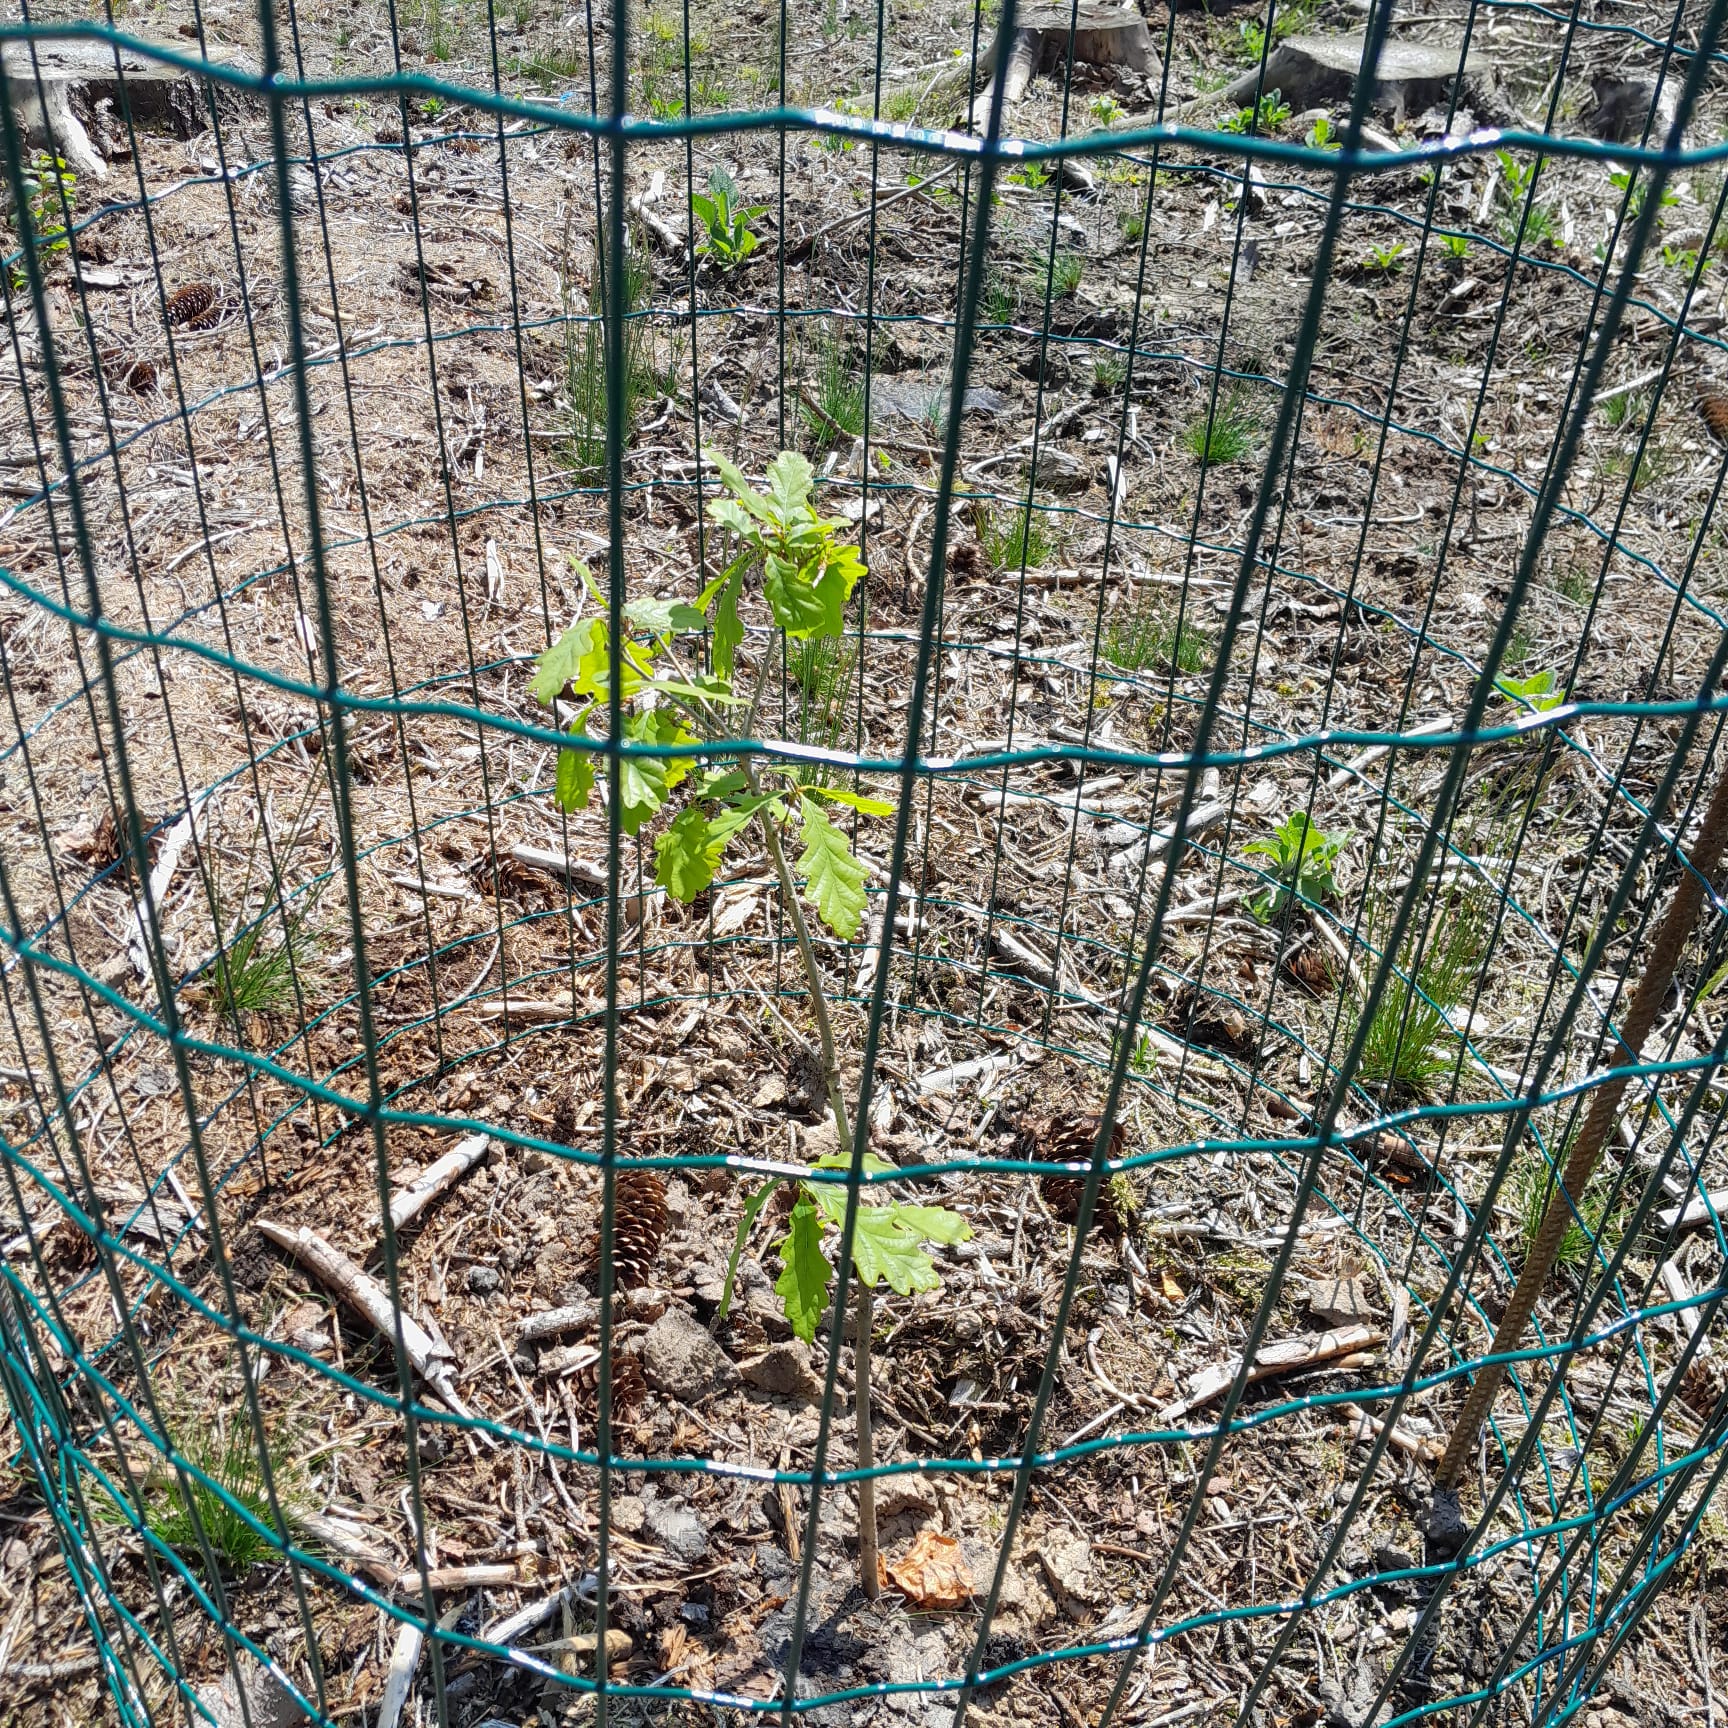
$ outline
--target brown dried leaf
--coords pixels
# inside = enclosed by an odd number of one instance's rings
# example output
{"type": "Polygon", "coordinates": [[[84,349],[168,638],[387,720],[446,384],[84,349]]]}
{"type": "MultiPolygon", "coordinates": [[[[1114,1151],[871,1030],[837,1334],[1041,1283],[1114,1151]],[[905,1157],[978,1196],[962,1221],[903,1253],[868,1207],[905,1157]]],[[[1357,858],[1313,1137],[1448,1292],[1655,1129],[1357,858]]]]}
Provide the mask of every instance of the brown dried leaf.
{"type": "Polygon", "coordinates": [[[914,1608],[923,1611],[950,1611],[966,1608],[973,1593],[973,1583],[957,1538],[925,1529],[915,1537],[901,1559],[884,1567],[886,1581],[902,1594],[914,1608]]]}

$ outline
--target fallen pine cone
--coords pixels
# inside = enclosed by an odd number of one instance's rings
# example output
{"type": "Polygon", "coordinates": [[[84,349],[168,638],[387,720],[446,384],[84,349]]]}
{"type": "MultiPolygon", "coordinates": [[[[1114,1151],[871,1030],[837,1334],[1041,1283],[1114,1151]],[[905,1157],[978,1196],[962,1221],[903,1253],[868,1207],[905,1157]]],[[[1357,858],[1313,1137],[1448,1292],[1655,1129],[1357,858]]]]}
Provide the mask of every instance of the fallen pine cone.
{"type": "MultiPolygon", "coordinates": [[[[612,1256],[615,1290],[629,1291],[651,1283],[654,1267],[667,1227],[666,1187],[660,1174],[654,1170],[631,1169],[618,1172],[614,1188],[614,1213],[612,1235],[612,1256]]],[[[600,1269],[600,1229],[597,1223],[582,1268],[584,1281],[598,1284],[600,1269]]]]}
{"type": "Polygon", "coordinates": [[[1728,444],[1728,390],[1711,386],[1700,390],[1697,400],[1698,409],[1711,435],[1720,443],[1728,444]]]}
{"type": "MultiPolygon", "coordinates": [[[[647,1397],[647,1385],[639,1359],[633,1355],[622,1355],[615,1352],[612,1361],[611,1389],[612,1409],[615,1415],[632,1412],[641,1408],[647,1397]]],[[[599,1365],[597,1360],[572,1377],[587,1396],[598,1397],[599,1365]]]]}
{"type": "MultiPolygon", "coordinates": [[[[1083,1115],[1059,1114],[1035,1123],[1022,1123],[1017,1138],[1017,1155],[1042,1162],[1090,1164],[1102,1119],[1097,1113],[1083,1115]]],[[[1094,1212],[1094,1223],[1110,1241],[1121,1241],[1133,1226],[1135,1210],[1131,1187],[1121,1175],[1104,1180],[1094,1212]]],[[[1070,1226],[1077,1221],[1085,1185],[1085,1177],[1047,1174],[1040,1178],[1040,1193],[1055,1219],[1070,1226]]],[[[1112,1124],[1108,1155],[1112,1159],[1123,1157],[1128,1145],[1125,1127],[1119,1120],[1112,1124]]]]}
{"type": "Polygon", "coordinates": [[[212,322],[220,299],[220,291],[215,284],[207,282],[194,282],[179,289],[166,301],[165,314],[169,326],[184,326],[195,329],[207,327],[212,322]]]}

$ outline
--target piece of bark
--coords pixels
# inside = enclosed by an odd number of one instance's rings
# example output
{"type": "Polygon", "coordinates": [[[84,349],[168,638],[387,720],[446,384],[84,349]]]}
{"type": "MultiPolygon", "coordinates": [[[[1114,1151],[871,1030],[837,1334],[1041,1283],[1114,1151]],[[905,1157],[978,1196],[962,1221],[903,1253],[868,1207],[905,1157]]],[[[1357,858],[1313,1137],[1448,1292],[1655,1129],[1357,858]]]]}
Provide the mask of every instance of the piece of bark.
{"type": "MultiPolygon", "coordinates": [[[[425,1579],[434,1594],[460,1590],[501,1588],[519,1586],[521,1579],[514,1565],[506,1563],[479,1563],[475,1564],[429,1568],[425,1579]]],[[[420,1591],[422,1581],[419,1570],[409,1569],[399,1572],[393,1581],[394,1590],[405,1593],[420,1591]]]]}
{"type": "MultiPolygon", "coordinates": [[[[1290,36],[1268,54],[1263,76],[1259,67],[1240,75],[1217,95],[1222,106],[1241,108],[1254,103],[1257,92],[1278,92],[1281,101],[1295,111],[1342,102],[1351,96],[1358,79],[1365,42],[1364,32],[1331,36],[1290,36]]],[[[1404,120],[1446,101],[1460,70],[1461,44],[1386,41],[1376,68],[1373,104],[1404,120]]],[[[1493,72],[1493,61],[1473,50],[1463,64],[1463,74],[1473,90],[1480,88],[1493,72]]]]}
{"type": "Polygon", "coordinates": [[[424,1633],[421,1627],[412,1623],[402,1623],[394,1644],[375,1728],[396,1728],[413,1682],[424,1644],[424,1633]]]}
{"type": "MultiPolygon", "coordinates": [[[[184,850],[202,824],[209,794],[203,793],[193,799],[188,809],[173,825],[164,837],[149,876],[149,903],[154,907],[156,918],[160,919],[166,896],[184,850]]],[[[134,969],[146,984],[151,983],[148,937],[143,908],[142,904],[134,909],[127,941],[127,955],[134,969]]]]}
{"type": "MultiPolygon", "coordinates": [[[[1314,1367],[1385,1342],[1383,1334],[1367,1326],[1352,1326],[1331,1330],[1315,1338],[1285,1339],[1261,1346],[1248,1376],[1249,1384],[1314,1367]]],[[[1233,1382],[1241,1366],[1239,1359],[1203,1370],[1195,1379],[1188,1395],[1163,1409],[1162,1421],[1176,1422],[1221,1396],[1233,1382]]]]}
{"type": "Polygon", "coordinates": [[[1696,1196],[1683,1209],[1677,1205],[1657,1212],[1657,1220],[1665,1231],[1685,1231],[1704,1226],[1710,1222],[1712,1210],[1719,1214],[1728,1213],[1728,1187],[1709,1191],[1707,1204],[1705,1195],[1696,1196]]]}
{"type": "Polygon", "coordinates": [[[453,1357],[447,1345],[435,1338],[406,1312],[398,1313],[382,1285],[346,1256],[304,1225],[296,1228],[261,1218],[254,1220],[255,1229],[269,1241],[288,1252],[387,1339],[393,1338],[399,1317],[404,1344],[413,1367],[454,1414],[466,1418],[470,1415],[454,1390],[451,1372],[453,1357]]]}
{"type": "Polygon", "coordinates": [[[487,1152],[490,1142],[486,1134],[466,1136],[410,1184],[395,1191],[391,1199],[390,1212],[392,1228],[398,1231],[414,1219],[436,1198],[476,1164],[487,1152]]]}
{"type": "Polygon", "coordinates": [[[556,1337],[563,1333],[597,1325],[600,1305],[596,1299],[529,1314],[517,1326],[518,1343],[525,1345],[556,1337]]]}

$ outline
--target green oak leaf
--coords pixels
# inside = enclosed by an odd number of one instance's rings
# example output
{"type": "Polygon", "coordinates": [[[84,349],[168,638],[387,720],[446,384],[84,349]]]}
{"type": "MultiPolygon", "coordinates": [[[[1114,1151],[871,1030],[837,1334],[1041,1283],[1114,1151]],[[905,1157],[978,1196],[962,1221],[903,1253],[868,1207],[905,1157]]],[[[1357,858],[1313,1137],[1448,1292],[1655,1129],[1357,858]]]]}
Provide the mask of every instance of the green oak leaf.
{"type": "Polygon", "coordinates": [[[820,1218],[808,1195],[801,1195],[792,1211],[787,1234],[778,1249],[784,1270],[774,1287],[783,1304],[785,1315],[796,1336],[812,1343],[820,1317],[827,1303],[833,1270],[822,1250],[820,1218]]]}
{"type": "Polygon", "coordinates": [[[681,812],[655,842],[657,855],[656,882],[680,901],[687,904],[712,884],[731,831],[721,829],[698,809],[690,807],[681,812]]]}
{"type": "Polygon", "coordinates": [[[803,508],[813,486],[814,472],[810,462],[802,455],[792,451],[783,451],[769,463],[766,472],[770,495],[788,519],[803,508]]]}
{"type": "Polygon", "coordinates": [[[589,617],[572,625],[540,655],[530,691],[542,705],[551,706],[567,684],[583,694],[593,694],[595,671],[597,667],[603,672],[606,660],[606,629],[604,620],[589,617]]]}
{"type": "Polygon", "coordinates": [[[838,636],[844,628],[843,606],[847,591],[841,582],[815,582],[811,574],[813,566],[800,566],[770,550],[763,557],[764,592],[776,624],[795,639],[838,636]]]}
{"type": "Polygon", "coordinates": [[[683,631],[700,630],[705,627],[706,620],[701,612],[684,602],[639,596],[628,602],[624,609],[625,618],[635,628],[664,636],[683,631]]]}
{"type": "Polygon", "coordinates": [[[935,1209],[888,1206],[859,1206],[853,1240],[853,1262],[858,1278],[871,1287],[884,1280],[900,1295],[939,1288],[941,1279],[923,1246],[928,1234],[907,1222],[907,1212],[924,1212],[935,1209]]]}
{"type": "Polygon", "coordinates": [[[813,784],[803,788],[806,795],[847,806],[865,815],[876,816],[887,816],[894,813],[895,807],[892,803],[868,797],[847,789],[813,784]]]}
{"type": "Polygon", "coordinates": [[[559,750],[557,761],[554,794],[557,806],[568,813],[587,807],[594,781],[594,763],[591,753],[575,749],[559,750]]]}
{"type": "Polygon", "coordinates": [[[809,893],[823,922],[840,937],[849,941],[856,936],[865,903],[865,869],[853,855],[846,835],[829,821],[820,804],[807,797],[801,800],[804,849],[798,863],[806,878],[809,893]]]}
{"type": "Polygon", "coordinates": [[[713,622],[713,662],[715,671],[721,678],[729,680],[734,676],[737,649],[743,639],[744,631],[739,612],[739,603],[743,573],[739,563],[735,561],[730,575],[719,591],[713,622]]]}

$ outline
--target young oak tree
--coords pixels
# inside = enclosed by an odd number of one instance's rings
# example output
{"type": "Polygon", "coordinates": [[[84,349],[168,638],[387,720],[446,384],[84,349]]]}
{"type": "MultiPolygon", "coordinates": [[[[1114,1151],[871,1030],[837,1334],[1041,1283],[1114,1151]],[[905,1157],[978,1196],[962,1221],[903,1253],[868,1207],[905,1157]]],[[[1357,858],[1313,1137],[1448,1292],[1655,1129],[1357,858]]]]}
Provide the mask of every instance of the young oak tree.
{"type": "MultiPolygon", "coordinates": [[[[852,1143],[830,1007],[787,848],[797,841],[796,871],[820,920],[842,940],[856,937],[865,904],[865,870],[829,807],[844,806],[866,816],[891,816],[894,804],[820,781],[807,765],[749,751],[707,766],[728,745],[752,740],[772,662],[762,655],[752,669],[738,654],[745,635],[740,610],[747,579],[757,580],[775,626],[793,640],[839,637],[844,631],[844,609],[865,569],[846,522],[820,517],[812,502],[813,470],[803,456],[784,451],[768,465],[763,495],[725,458],[715,458],[727,494],[709,503],[709,516],[724,532],[723,567],[693,604],[640,597],[624,604],[624,639],[611,643],[605,599],[585,565],[572,563],[597,611],[580,617],[541,655],[531,689],[573,735],[593,740],[609,715],[612,680],[617,678],[624,742],[653,748],[620,761],[620,828],[633,837],[681,793],[681,804],[655,837],[656,883],[685,904],[712,884],[735,837],[752,827],[763,837],[793,929],[817,1027],[828,1101],[842,1149],[852,1143]],[[705,631],[710,653],[704,670],[697,651],[705,631]]],[[[940,1285],[925,1244],[963,1240],[971,1233],[964,1219],[947,1208],[861,1201],[853,1238],[857,1280],[857,1388],[860,1469],[872,1468],[869,1368],[873,1287],[883,1280],[902,1295],[940,1285]]],[[[846,1190],[831,1183],[801,1183],[778,1251],[784,1271],[775,1286],[796,1335],[812,1341],[834,1277],[822,1236],[843,1229],[846,1190]]],[[[572,748],[559,751],[554,794],[566,812],[587,807],[595,777],[592,753],[572,748]]],[[[873,1483],[859,1481],[861,1582],[871,1596],[878,1590],[873,1483]]],[[[728,1273],[724,1317],[739,1252],[773,1185],[772,1181],[748,1197],[728,1273]]],[[[819,1161],[819,1167],[849,1168],[847,1154],[819,1161]]],[[[867,1154],[867,1174],[893,1168],[867,1154]]]]}

